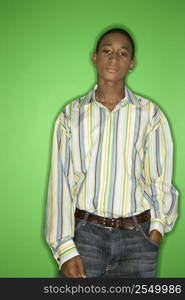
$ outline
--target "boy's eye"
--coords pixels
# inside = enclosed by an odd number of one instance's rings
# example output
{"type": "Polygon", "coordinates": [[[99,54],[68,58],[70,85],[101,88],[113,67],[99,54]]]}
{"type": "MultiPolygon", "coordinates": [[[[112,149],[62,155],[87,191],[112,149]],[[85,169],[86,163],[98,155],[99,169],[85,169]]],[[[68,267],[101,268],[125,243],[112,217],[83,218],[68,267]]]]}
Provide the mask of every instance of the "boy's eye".
{"type": "Polygon", "coordinates": [[[128,54],[125,52],[120,52],[121,57],[122,56],[126,56],[128,54]]]}
{"type": "Polygon", "coordinates": [[[104,49],[103,52],[107,54],[108,54],[112,51],[108,49],[104,49]]]}
{"type": "MultiPolygon", "coordinates": [[[[122,51],[117,54],[120,56],[127,56],[127,53],[123,51],[122,51]]],[[[102,51],[106,54],[110,54],[111,52],[111,50],[109,49],[105,49],[102,51]]]]}

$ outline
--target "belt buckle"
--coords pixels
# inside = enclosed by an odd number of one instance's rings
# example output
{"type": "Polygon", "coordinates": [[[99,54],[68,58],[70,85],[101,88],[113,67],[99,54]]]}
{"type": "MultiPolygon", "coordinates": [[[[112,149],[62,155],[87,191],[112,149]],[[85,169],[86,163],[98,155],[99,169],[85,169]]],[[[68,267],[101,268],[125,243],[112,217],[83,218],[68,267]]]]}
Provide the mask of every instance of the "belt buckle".
{"type": "Polygon", "coordinates": [[[107,226],[103,227],[110,230],[109,231],[113,230],[112,229],[112,227],[107,226]]]}

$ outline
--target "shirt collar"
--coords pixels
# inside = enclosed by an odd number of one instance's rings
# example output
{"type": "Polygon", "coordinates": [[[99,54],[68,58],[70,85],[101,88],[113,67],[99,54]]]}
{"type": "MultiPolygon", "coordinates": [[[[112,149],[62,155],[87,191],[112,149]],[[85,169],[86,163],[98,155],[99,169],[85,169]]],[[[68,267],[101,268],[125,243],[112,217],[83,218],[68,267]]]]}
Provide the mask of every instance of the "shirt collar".
{"type": "MultiPolygon", "coordinates": [[[[126,85],[125,88],[125,97],[122,99],[120,101],[117,105],[122,106],[122,105],[126,105],[127,103],[135,105],[140,105],[140,103],[136,96],[135,95],[126,85]]],[[[98,87],[97,83],[86,96],[81,101],[81,106],[96,101],[95,96],[95,92],[98,87]]]]}

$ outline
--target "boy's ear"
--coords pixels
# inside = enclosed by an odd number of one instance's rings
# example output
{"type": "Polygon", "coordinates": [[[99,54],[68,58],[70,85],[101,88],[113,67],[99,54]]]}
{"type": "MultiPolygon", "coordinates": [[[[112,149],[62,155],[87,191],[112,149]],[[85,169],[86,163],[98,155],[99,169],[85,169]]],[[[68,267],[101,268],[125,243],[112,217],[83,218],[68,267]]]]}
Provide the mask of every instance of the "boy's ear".
{"type": "Polygon", "coordinates": [[[96,52],[95,54],[94,52],[92,55],[92,60],[93,64],[96,64],[97,56],[96,52]]]}
{"type": "Polygon", "coordinates": [[[130,63],[129,72],[131,72],[134,68],[136,64],[135,60],[133,58],[130,63]]]}

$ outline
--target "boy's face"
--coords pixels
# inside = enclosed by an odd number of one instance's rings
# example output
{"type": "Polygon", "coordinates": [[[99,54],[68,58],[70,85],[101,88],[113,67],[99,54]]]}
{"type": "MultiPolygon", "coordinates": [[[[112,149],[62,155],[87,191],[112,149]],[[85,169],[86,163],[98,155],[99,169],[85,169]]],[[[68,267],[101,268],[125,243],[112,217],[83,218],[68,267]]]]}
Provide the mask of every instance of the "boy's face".
{"type": "Polygon", "coordinates": [[[130,70],[134,67],[134,59],[132,59],[132,47],[131,43],[127,37],[122,34],[118,33],[109,33],[102,39],[99,46],[98,53],[93,53],[93,62],[96,66],[97,73],[99,79],[106,81],[110,81],[115,82],[120,81],[124,81],[125,77],[130,70]]]}

